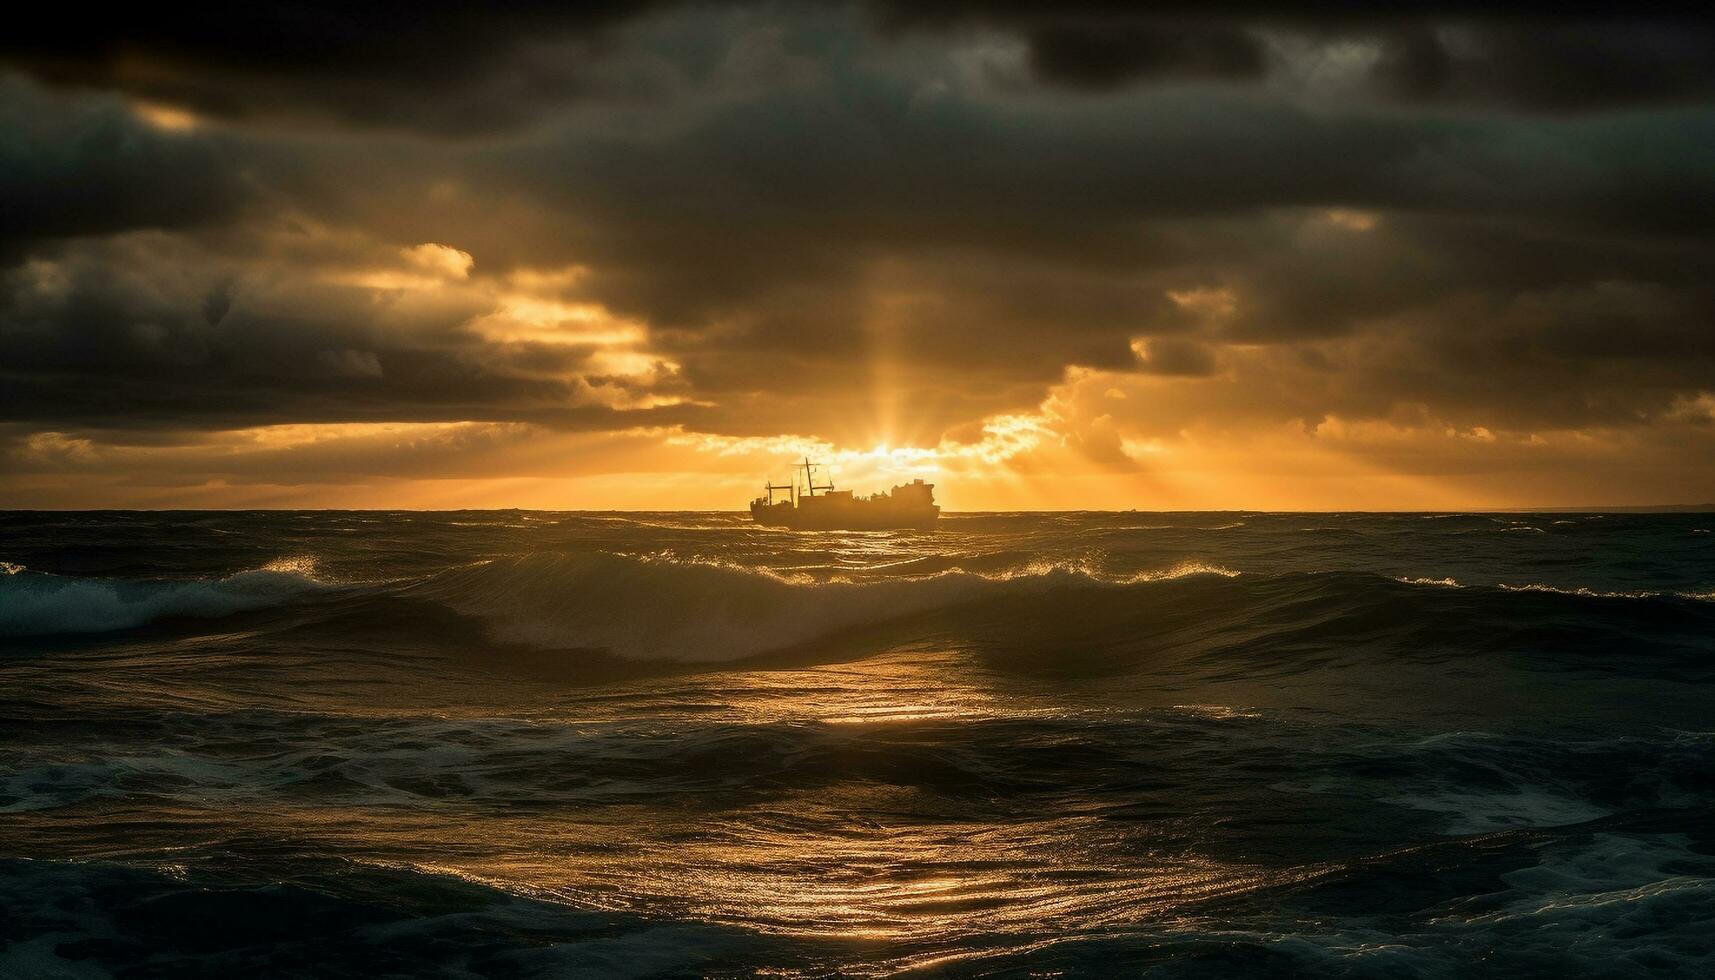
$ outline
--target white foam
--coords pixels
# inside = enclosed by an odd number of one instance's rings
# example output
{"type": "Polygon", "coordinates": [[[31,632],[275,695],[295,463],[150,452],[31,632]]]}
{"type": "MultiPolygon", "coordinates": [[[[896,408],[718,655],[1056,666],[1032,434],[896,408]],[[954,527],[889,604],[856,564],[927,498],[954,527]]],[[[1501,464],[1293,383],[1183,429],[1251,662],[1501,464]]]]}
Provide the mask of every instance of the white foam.
{"type": "Polygon", "coordinates": [[[215,617],[277,605],[324,585],[309,575],[314,560],[291,557],[223,578],[181,581],[96,578],[57,575],[17,570],[0,579],[0,635],[37,635],[102,632],[131,628],[166,617],[215,617]]]}
{"type": "Polygon", "coordinates": [[[1197,561],[1184,561],[1166,569],[1142,571],[1114,579],[1117,584],[1130,584],[1171,580],[1188,577],[1209,575],[1230,578],[1237,578],[1241,573],[1223,566],[1197,561]]]}
{"type": "Polygon", "coordinates": [[[1450,577],[1437,578],[1421,577],[1395,577],[1395,581],[1405,584],[1459,589],[1464,587],[1461,583],[1450,577]]]}
{"type": "Polygon", "coordinates": [[[1501,583],[1496,586],[1504,591],[1546,593],[1592,598],[1615,599],[1650,599],[1672,597],[1701,601],[1715,601],[1715,592],[1662,591],[1644,590],[1633,591],[1599,590],[1586,587],[1561,587],[1540,583],[1531,583],[1520,585],[1501,583]]]}

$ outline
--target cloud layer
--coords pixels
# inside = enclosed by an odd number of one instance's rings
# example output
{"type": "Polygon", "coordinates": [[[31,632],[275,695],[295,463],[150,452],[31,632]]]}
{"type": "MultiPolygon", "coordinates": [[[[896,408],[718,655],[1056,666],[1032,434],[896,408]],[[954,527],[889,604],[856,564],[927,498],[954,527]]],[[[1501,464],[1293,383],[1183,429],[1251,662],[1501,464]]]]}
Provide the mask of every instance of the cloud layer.
{"type": "Polygon", "coordinates": [[[1638,20],[1602,4],[1544,11],[1453,4],[1287,5],[917,4],[746,4],[373,8],[273,3],[242,19],[193,8],[156,18],[53,25],[0,44],[0,499],[52,503],[74,482],[90,502],[369,502],[417,485],[422,501],[623,505],[629,474],[658,473],[654,505],[722,506],[793,449],[814,447],[875,478],[935,471],[965,482],[965,506],[1055,504],[1040,474],[1087,478],[1108,506],[1454,506],[1691,500],[1715,477],[1715,170],[1715,37],[1704,19],[1638,20]],[[423,495],[435,480],[470,482],[453,497],[423,495]]]}

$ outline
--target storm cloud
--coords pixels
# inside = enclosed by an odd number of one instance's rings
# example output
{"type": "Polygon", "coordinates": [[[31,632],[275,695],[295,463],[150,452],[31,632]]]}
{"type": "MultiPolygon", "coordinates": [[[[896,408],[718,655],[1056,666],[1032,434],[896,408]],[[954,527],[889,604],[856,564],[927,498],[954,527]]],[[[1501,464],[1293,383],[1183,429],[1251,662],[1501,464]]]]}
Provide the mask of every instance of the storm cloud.
{"type": "MultiPolygon", "coordinates": [[[[496,467],[535,473],[531,434],[655,441],[694,454],[760,452],[781,436],[833,447],[910,446],[1029,468],[1028,452],[985,444],[1015,430],[1104,472],[1143,470],[1178,447],[1296,432],[1401,473],[1537,472],[1577,493],[1622,492],[1580,479],[1573,439],[1656,456],[1684,445],[1681,484],[1706,477],[1715,375],[1715,37],[1707,18],[1635,19],[1617,6],[1356,5],[900,4],[698,3],[388,7],[289,4],[53,23],[0,45],[0,460],[36,492],[78,465],[70,446],[225,445],[223,433],[296,426],[456,426],[398,456],[314,450],[340,481],[370,458],[378,476],[420,478],[436,458],[461,473],[477,449],[496,467]]],[[[310,473],[272,450],[206,479],[310,473]]],[[[1697,490],[1638,485],[1624,494],[1666,500],[1697,490]]],[[[140,473],[163,471],[130,448],[119,455],[140,473]]]]}

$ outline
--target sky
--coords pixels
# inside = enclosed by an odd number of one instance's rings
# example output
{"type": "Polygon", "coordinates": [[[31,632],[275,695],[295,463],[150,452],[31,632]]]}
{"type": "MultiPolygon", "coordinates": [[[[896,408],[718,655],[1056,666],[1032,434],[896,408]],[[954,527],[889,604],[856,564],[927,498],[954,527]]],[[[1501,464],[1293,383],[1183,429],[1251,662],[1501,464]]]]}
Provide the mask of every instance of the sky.
{"type": "Polygon", "coordinates": [[[919,2],[472,4],[272,3],[121,10],[107,18],[64,4],[0,39],[0,507],[738,509],[807,453],[860,493],[923,477],[949,509],[1431,510],[1704,502],[1715,496],[1715,21],[1704,15],[1640,20],[1623,4],[919,2]]]}

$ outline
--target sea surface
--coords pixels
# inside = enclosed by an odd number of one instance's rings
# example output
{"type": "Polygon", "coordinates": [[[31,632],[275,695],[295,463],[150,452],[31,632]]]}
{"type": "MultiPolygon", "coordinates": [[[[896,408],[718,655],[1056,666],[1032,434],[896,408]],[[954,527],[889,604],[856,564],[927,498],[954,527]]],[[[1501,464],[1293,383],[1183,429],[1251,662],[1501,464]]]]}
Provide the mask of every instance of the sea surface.
{"type": "Polygon", "coordinates": [[[1715,514],[950,514],[936,532],[806,533],[757,528],[741,515],[487,512],[0,513],[0,977],[361,977],[993,976],[1330,977],[1706,977],[1715,969],[1715,514]]]}

